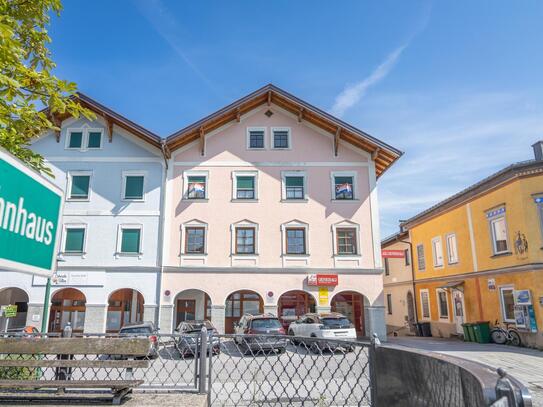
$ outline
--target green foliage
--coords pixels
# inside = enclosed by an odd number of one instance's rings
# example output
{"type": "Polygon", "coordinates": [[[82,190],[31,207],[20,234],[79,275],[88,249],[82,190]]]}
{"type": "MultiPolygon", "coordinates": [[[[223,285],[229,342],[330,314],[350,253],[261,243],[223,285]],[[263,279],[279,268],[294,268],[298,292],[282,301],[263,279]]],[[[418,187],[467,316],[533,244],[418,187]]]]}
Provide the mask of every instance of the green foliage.
{"type": "Polygon", "coordinates": [[[59,129],[51,118],[56,115],[78,117],[82,115],[92,118],[93,114],[78,103],[77,99],[72,97],[76,91],[76,84],[57,78],[51,73],[55,66],[47,45],[51,42],[47,29],[51,14],[59,15],[62,8],[60,0],[0,0],[0,146],[7,150],[33,168],[50,174],[50,170],[45,165],[42,157],[28,148],[31,140],[49,130],[59,129]],[[48,106],[48,111],[39,109],[48,106]]]}
{"type": "MultiPolygon", "coordinates": [[[[39,378],[39,370],[35,368],[19,367],[0,367],[0,380],[30,380],[39,378]]],[[[11,355],[6,355],[1,359],[16,360],[28,360],[32,359],[32,355],[17,355],[9,354],[11,355]]]]}

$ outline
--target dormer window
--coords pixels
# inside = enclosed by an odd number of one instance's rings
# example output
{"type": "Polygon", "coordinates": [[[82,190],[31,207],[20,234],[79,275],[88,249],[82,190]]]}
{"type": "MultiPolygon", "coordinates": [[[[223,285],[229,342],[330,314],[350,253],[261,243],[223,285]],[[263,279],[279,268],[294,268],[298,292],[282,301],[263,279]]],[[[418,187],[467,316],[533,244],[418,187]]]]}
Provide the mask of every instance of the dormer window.
{"type": "Polygon", "coordinates": [[[271,128],[272,136],[272,149],[290,149],[291,145],[290,128],[271,128]]]}
{"type": "Polygon", "coordinates": [[[101,148],[102,132],[94,131],[89,131],[88,135],[88,139],[87,148],[90,149],[97,149],[101,148]]]}
{"type": "Polygon", "coordinates": [[[73,149],[82,149],[83,133],[82,131],[73,131],[69,133],[69,135],[68,148],[73,149]]]}
{"type": "Polygon", "coordinates": [[[80,129],[68,129],[67,134],[66,149],[71,149],[75,150],[84,151],[102,148],[102,141],[103,129],[93,129],[84,127],[80,129]]]}

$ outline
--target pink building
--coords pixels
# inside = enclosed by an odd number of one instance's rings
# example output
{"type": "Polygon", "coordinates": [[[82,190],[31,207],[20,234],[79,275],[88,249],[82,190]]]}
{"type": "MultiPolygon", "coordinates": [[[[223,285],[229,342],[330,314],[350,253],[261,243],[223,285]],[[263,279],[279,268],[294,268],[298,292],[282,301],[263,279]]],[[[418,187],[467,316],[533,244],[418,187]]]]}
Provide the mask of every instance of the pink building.
{"type": "Polygon", "coordinates": [[[164,148],[169,157],[164,214],[165,220],[161,293],[160,328],[170,332],[182,320],[209,318],[220,331],[232,333],[233,324],[245,313],[271,312],[278,315],[285,324],[304,312],[337,311],[349,316],[361,335],[376,332],[384,338],[385,326],[377,191],[376,180],[402,154],[398,150],[308,104],[272,85],[268,85],[169,137],[164,148]]]}

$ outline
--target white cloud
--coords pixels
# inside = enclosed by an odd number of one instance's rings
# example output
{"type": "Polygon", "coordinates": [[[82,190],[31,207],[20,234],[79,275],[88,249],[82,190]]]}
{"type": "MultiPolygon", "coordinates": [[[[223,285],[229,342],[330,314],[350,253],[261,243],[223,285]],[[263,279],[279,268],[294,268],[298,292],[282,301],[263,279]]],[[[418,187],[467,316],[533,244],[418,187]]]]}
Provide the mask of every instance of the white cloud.
{"type": "Polygon", "coordinates": [[[346,110],[355,105],[364,96],[368,89],[382,80],[386,77],[395,65],[404,50],[407,46],[407,44],[396,49],[388,55],[384,61],[365,79],[352,85],[347,86],[335,99],[331,112],[334,116],[342,117],[346,110]]]}

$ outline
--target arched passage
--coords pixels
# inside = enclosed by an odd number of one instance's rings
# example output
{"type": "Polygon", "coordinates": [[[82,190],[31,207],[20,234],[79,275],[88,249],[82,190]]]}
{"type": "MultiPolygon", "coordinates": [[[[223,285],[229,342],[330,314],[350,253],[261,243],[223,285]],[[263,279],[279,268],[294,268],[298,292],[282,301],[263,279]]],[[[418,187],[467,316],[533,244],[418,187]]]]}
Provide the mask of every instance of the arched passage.
{"type": "Polygon", "coordinates": [[[84,328],[86,307],[86,296],[80,291],[73,288],[65,288],[56,292],[53,296],[51,302],[51,308],[49,322],[49,332],[61,332],[69,321],[70,321],[73,332],[82,332],[84,328]]]}
{"type": "Polygon", "coordinates": [[[130,323],[143,322],[144,304],[144,298],[142,294],[136,290],[128,288],[124,288],[115,291],[109,295],[106,323],[106,332],[116,332],[123,326],[130,323]]]}
{"type": "Polygon", "coordinates": [[[11,287],[0,290],[0,306],[13,305],[17,306],[17,311],[15,317],[8,317],[0,316],[0,332],[3,332],[9,329],[16,329],[24,327],[26,325],[28,305],[29,298],[26,292],[19,288],[11,287]]]}
{"type": "Polygon", "coordinates": [[[234,324],[239,321],[244,314],[258,314],[263,313],[264,303],[262,298],[257,292],[246,290],[240,290],[229,295],[226,300],[225,307],[225,333],[234,333],[234,324]]]}
{"type": "Polygon", "coordinates": [[[175,312],[174,329],[177,328],[180,323],[184,321],[197,320],[211,320],[211,300],[208,294],[201,290],[197,289],[188,289],[177,294],[174,301],[175,312]]]}
{"type": "Polygon", "coordinates": [[[313,295],[301,290],[292,290],[281,295],[278,300],[278,315],[284,328],[287,329],[290,324],[299,317],[307,313],[315,313],[316,305],[313,295]]]}
{"type": "Polygon", "coordinates": [[[358,336],[365,336],[364,313],[364,297],[362,294],[352,291],[344,291],[334,295],[331,301],[331,311],[340,313],[346,316],[355,326],[358,336]]]}

